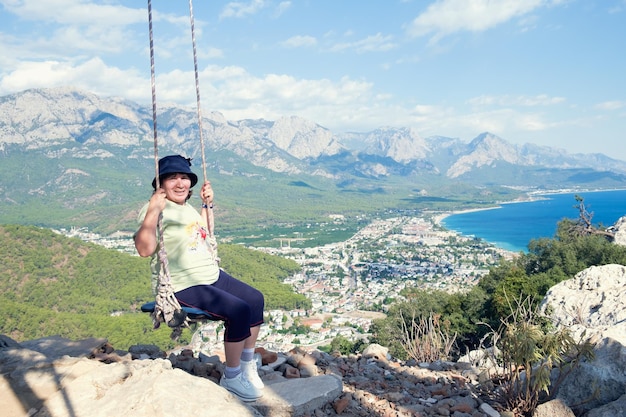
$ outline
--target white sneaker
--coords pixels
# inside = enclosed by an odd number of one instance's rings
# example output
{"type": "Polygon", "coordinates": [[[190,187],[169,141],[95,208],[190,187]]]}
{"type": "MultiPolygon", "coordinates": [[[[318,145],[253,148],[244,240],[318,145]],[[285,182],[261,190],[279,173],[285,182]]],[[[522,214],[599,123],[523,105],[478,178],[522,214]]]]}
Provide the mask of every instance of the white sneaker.
{"type": "Polygon", "coordinates": [[[262,396],[262,393],[245,378],[243,372],[232,378],[225,378],[223,375],[220,381],[220,385],[238,397],[243,401],[254,401],[262,396]]]}
{"type": "Polygon", "coordinates": [[[264,384],[260,377],[257,368],[257,364],[256,360],[246,361],[241,360],[240,363],[242,371],[244,378],[248,380],[254,387],[260,390],[264,388],[264,384]]]}

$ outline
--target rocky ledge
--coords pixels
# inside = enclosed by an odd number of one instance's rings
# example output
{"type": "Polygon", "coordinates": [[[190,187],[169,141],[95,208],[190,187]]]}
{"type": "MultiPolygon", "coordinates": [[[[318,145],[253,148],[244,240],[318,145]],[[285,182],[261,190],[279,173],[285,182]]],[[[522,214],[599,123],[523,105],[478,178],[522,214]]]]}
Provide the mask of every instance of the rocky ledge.
{"type": "Polygon", "coordinates": [[[467,362],[440,362],[428,364],[402,363],[390,359],[384,346],[370,345],[362,354],[348,356],[330,355],[317,350],[307,352],[298,348],[283,354],[258,349],[259,372],[266,385],[264,396],[251,404],[241,402],[217,384],[223,369],[221,356],[197,355],[186,349],[167,354],[152,346],[133,346],[126,352],[115,351],[103,338],[72,341],[58,337],[53,337],[18,343],[5,336],[1,336],[0,363],[0,398],[4,416],[70,417],[126,415],[136,417],[159,415],[164,416],[284,416],[431,416],[484,417],[500,415],[494,408],[480,399],[473,388],[481,379],[481,371],[467,362]]]}

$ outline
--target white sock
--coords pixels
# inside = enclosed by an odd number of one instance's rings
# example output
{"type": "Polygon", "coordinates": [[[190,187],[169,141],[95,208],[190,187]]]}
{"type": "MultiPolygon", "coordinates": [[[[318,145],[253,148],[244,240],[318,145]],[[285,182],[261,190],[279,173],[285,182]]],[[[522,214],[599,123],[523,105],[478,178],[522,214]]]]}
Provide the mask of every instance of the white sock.
{"type": "Polygon", "coordinates": [[[240,360],[248,362],[251,361],[254,359],[254,348],[244,348],[242,352],[240,360]]]}
{"type": "Polygon", "coordinates": [[[242,371],[240,366],[234,367],[230,367],[226,366],[224,372],[224,374],[225,378],[230,379],[237,377],[242,371]]]}

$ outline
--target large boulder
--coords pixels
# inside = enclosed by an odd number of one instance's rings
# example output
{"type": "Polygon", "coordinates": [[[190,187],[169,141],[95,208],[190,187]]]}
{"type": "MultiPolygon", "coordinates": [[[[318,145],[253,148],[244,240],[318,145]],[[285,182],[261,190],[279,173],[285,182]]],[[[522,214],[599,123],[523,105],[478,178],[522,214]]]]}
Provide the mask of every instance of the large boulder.
{"type": "Polygon", "coordinates": [[[541,307],[543,312],[550,315],[554,324],[560,327],[566,327],[576,336],[581,336],[584,331],[588,337],[598,340],[607,337],[612,338],[626,346],[626,266],[614,264],[599,266],[592,266],[578,273],[574,278],[561,282],[550,289],[543,300],[541,307]]]}
{"type": "Polygon", "coordinates": [[[580,415],[602,406],[620,406],[612,403],[619,400],[626,392],[626,266],[613,264],[591,267],[578,273],[574,278],[560,283],[551,288],[541,304],[542,311],[551,317],[553,323],[558,327],[568,328],[576,338],[589,337],[595,344],[595,359],[583,363],[566,376],[556,395],[580,415]]]}
{"type": "Polygon", "coordinates": [[[173,416],[221,417],[226,416],[258,417],[264,415],[275,417],[289,417],[307,415],[333,402],[343,393],[342,379],[335,375],[318,375],[307,378],[287,379],[272,369],[261,399],[248,403],[243,403],[215,382],[220,378],[207,370],[214,368],[207,365],[215,359],[204,356],[194,357],[189,349],[183,349],[179,356],[173,353],[166,359],[152,346],[135,346],[130,349],[134,353],[120,356],[115,352],[106,354],[109,346],[106,340],[93,338],[74,341],[55,336],[18,343],[6,336],[0,335],[0,417],[48,417],[173,416]]]}
{"type": "Polygon", "coordinates": [[[168,416],[181,415],[213,417],[222,417],[227,415],[248,416],[261,416],[256,410],[238,400],[218,385],[206,379],[195,377],[179,369],[173,369],[170,361],[161,359],[130,361],[110,364],[106,364],[83,357],[48,357],[41,352],[13,346],[0,349],[0,402],[3,416],[68,417],[123,416],[152,417],[156,414],[168,416]]]}

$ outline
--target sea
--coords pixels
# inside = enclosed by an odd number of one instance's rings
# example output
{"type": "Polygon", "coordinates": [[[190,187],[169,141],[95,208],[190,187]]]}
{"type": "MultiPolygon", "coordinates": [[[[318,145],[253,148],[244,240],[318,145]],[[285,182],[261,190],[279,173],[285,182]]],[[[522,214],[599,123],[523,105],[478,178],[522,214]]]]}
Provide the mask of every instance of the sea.
{"type": "Polygon", "coordinates": [[[585,206],[588,212],[593,214],[592,219],[593,226],[611,227],[620,217],[626,216],[626,190],[609,190],[611,191],[567,192],[535,195],[536,199],[532,201],[501,204],[496,207],[483,210],[461,212],[447,216],[441,221],[441,225],[462,235],[480,238],[502,249],[515,252],[528,252],[528,242],[533,239],[554,237],[558,221],[566,218],[575,220],[579,218],[578,204],[575,198],[576,194],[583,198],[585,206]]]}

